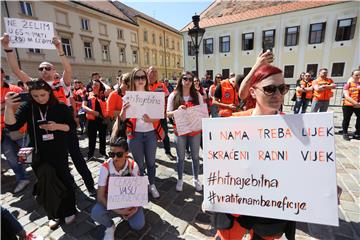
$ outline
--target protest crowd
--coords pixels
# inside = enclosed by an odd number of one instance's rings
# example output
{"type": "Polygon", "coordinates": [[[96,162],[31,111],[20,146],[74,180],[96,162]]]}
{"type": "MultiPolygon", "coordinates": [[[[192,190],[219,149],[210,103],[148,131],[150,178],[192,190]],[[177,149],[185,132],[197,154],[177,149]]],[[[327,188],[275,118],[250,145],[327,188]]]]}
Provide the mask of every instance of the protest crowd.
{"type": "MultiPolygon", "coordinates": [[[[38,64],[38,76],[30,76],[18,66],[14,49],[9,46],[9,36],[5,33],[0,40],[6,55],[7,63],[19,81],[17,86],[5,81],[5,72],[1,68],[1,148],[7,162],[16,175],[13,193],[20,193],[31,184],[23,165],[30,163],[37,180],[33,193],[47,214],[50,228],[55,229],[61,224],[72,224],[76,219],[77,210],[74,188],[75,182],[69,168],[68,158],[69,154],[76,169],[83,179],[90,197],[97,200],[90,213],[93,220],[105,227],[104,239],[114,239],[115,225],[111,218],[114,214],[128,221],[130,227],[135,230],[141,230],[145,223],[144,211],[140,205],[108,210],[109,176],[147,176],[149,195],[155,199],[160,197],[156,181],[156,153],[159,141],[163,145],[167,158],[176,162],[177,182],[174,188],[179,192],[183,191],[184,158],[192,159],[193,188],[200,193],[204,189],[199,170],[201,162],[199,153],[202,146],[202,128],[184,132],[185,128],[183,118],[192,109],[202,113],[204,117],[219,118],[283,114],[282,109],[284,98],[290,87],[284,81],[282,70],[270,64],[274,61],[274,54],[268,50],[259,54],[250,72],[245,76],[234,73],[230,74],[229,78],[223,79],[221,74],[216,74],[214,81],[209,74],[202,79],[188,71],[184,71],[173,86],[168,80],[158,80],[156,67],[145,69],[135,68],[129,73],[119,72],[116,85],[111,86],[106,83],[99,72],[89,73],[89,83],[73,77],[72,68],[64,54],[60,40],[55,37],[53,41],[63,69],[62,73],[57,70],[52,63],[44,61],[38,64]],[[136,117],[137,96],[147,95],[142,104],[158,103],[154,96],[162,96],[160,112],[162,117],[154,118],[154,112],[159,109],[148,109],[140,116],[136,117]],[[97,189],[87,163],[95,159],[100,159],[102,163],[98,176],[97,189]],[[88,143],[87,157],[82,155],[79,145],[79,137],[87,133],[88,143]],[[169,134],[169,125],[174,129],[176,157],[172,154],[169,134]],[[31,147],[31,161],[19,154],[27,147],[31,147]],[[98,154],[96,143],[98,138],[98,154]]],[[[288,239],[295,239],[296,222],[285,220],[213,212],[214,220],[213,226],[217,231],[215,239],[280,239],[283,235],[288,239]]],[[[326,112],[336,84],[327,75],[327,68],[322,68],[313,80],[313,73],[303,72],[297,81],[294,98],[294,114],[305,114],[310,104],[312,112],[326,112]]],[[[344,86],[342,132],[344,141],[360,140],[360,69],[355,69],[344,86]],[[353,136],[348,132],[349,124],[354,112],[356,116],[356,130],[353,136]]],[[[1,207],[2,222],[6,222],[8,227],[2,230],[2,234],[8,234],[5,239],[37,239],[31,234],[27,234],[11,213],[1,207]]]]}

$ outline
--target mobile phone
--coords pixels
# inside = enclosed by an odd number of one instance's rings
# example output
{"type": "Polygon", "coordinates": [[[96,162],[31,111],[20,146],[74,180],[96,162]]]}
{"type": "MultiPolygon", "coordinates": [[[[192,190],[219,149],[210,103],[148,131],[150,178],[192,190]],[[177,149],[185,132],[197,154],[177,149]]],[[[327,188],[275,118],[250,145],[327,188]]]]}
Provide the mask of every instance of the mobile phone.
{"type": "Polygon", "coordinates": [[[45,119],[39,119],[41,120],[37,120],[38,125],[46,124],[49,122],[45,119]]]}
{"type": "Polygon", "coordinates": [[[270,50],[270,52],[273,52],[273,46],[271,42],[265,42],[263,46],[263,53],[264,53],[268,50],[270,50]]]}
{"type": "Polygon", "coordinates": [[[23,92],[19,93],[17,98],[20,99],[15,102],[25,102],[30,100],[30,94],[26,92],[23,92]]]}

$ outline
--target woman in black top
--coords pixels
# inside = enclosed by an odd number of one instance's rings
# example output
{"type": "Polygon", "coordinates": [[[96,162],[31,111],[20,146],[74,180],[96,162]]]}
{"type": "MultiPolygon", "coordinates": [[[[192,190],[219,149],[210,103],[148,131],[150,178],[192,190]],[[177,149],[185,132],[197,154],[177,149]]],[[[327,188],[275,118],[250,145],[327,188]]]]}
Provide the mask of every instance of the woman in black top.
{"type": "Polygon", "coordinates": [[[39,79],[26,84],[29,86],[30,100],[21,104],[14,114],[13,106],[19,105],[20,98],[17,93],[8,93],[5,98],[5,122],[7,127],[11,130],[18,130],[24,123],[28,123],[27,127],[30,137],[30,146],[34,147],[38,154],[38,158],[32,163],[32,167],[39,181],[35,190],[38,195],[37,199],[39,203],[39,186],[46,173],[53,170],[56,174],[51,179],[47,178],[44,185],[52,189],[59,181],[63,191],[60,197],[54,199],[54,196],[46,195],[45,191],[40,192],[41,196],[46,196],[42,200],[43,206],[50,220],[48,225],[52,228],[56,227],[62,218],[68,224],[74,221],[76,212],[75,203],[74,180],[70,172],[68,162],[67,133],[75,124],[70,111],[66,105],[56,99],[50,86],[43,79],[39,79]],[[46,165],[47,171],[43,170],[46,165]],[[58,205],[53,203],[58,202],[58,205]]]}

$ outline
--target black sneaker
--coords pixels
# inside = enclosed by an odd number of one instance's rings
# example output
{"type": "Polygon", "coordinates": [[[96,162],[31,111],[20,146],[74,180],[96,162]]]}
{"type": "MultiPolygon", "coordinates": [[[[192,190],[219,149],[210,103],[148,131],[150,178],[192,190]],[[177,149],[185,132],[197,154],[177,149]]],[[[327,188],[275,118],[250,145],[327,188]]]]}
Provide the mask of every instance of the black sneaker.
{"type": "Polygon", "coordinates": [[[94,189],[88,190],[89,196],[95,198],[96,198],[97,194],[97,192],[95,188],[94,189]]]}
{"type": "Polygon", "coordinates": [[[346,141],[350,141],[350,138],[348,134],[343,134],[343,139],[346,141]]]}
{"type": "Polygon", "coordinates": [[[186,152],[186,154],[185,154],[187,159],[191,159],[191,156],[190,152],[186,152]]]}
{"type": "Polygon", "coordinates": [[[355,134],[353,138],[353,139],[360,140],[360,135],[355,134]]]}
{"type": "Polygon", "coordinates": [[[170,153],[166,153],[166,156],[171,160],[175,161],[176,159],[177,158],[170,153]]]}

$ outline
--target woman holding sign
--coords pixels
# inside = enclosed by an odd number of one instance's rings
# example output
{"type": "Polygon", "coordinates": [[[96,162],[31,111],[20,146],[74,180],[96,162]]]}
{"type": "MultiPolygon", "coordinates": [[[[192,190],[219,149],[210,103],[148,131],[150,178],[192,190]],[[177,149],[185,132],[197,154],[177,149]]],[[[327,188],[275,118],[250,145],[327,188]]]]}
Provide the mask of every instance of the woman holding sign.
{"type": "MultiPolygon", "coordinates": [[[[176,128],[176,122],[174,121],[173,127],[174,125],[175,138],[177,154],[177,167],[178,179],[176,187],[176,191],[182,191],[183,187],[183,176],[184,164],[185,152],[187,143],[189,143],[191,152],[192,162],[192,166],[194,181],[194,185],[197,191],[202,191],[202,185],[198,178],[199,166],[199,152],[201,137],[201,130],[199,131],[188,133],[184,135],[178,135],[176,128]]],[[[197,105],[205,105],[205,104],[201,95],[195,88],[194,83],[194,78],[191,72],[184,72],[180,78],[177,83],[176,89],[169,95],[167,107],[167,115],[170,119],[174,117],[174,112],[178,110],[183,109],[197,105]]]]}
{"type": "MultiPolygon", "coordinates": [[[[155,160],[157,144],[158,139],[161,142],[164,137],[164,133],[159,119],[152,119],[145,113],[142,118],[134,118],[126,119],[126,110],[130,105],[128,102],[124,104],[120,114],[121,119],[126,121],[126,133],[128,140],[130,150],[134,158],[140,169],[140,175],[143,176],[145,168],[144,163],[144,158],[146,163],[148,176],[150,185],[149,189],[153,197],[159,199],[160,195],[155,185],[155,177],[156,171],[155,160]]],[[[146,72],[139,68],[134,68],[131,73],[130,88],[128,91],[149,91],[149,83],[146,72]]]]}
{"type": "MultiPolygon", "coordinates": [[[[263,239],[268,240],[281,238],[284,233],[289,240],[295,239],[295,231],[296,223],[291,221],[249,216],[235,214],[215,213],[215,226],[217,229],[216,239],[226,240],[235,239],[263,239]]],[[[265,64],[257,68],[248,82],[248,86],[250,97],[255,101],[255,107],[243,112],[233,113],[233,115],[240,116],[246,116],[269,115],[280,114],[279,109],[284,99],[284,95],[289,91],[289,85],[285,84],[283,75],[281,70],[273,66],[265,64]]]]}

